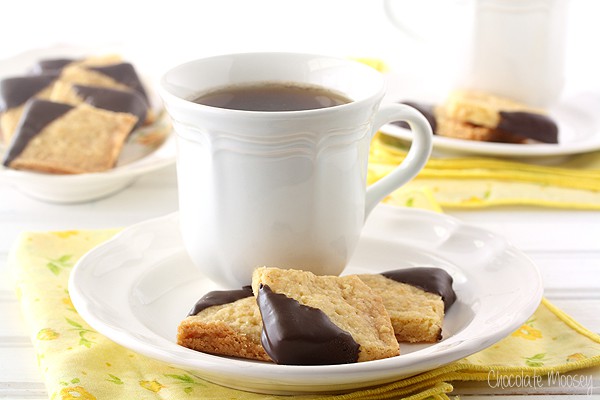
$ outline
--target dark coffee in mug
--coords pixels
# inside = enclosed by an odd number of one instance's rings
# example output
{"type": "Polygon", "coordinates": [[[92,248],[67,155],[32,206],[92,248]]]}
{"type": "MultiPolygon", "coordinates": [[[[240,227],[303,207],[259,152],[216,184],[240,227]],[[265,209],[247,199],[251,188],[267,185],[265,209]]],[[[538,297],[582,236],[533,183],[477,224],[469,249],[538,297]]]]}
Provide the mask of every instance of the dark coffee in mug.
{"type": "Polygon", "coordinates": [[[265,82],[228,86],[203,94],[192,100],[193,102],[204,105],[222,108],[238,110],[272,112],[310,110],[331,107],[352,102],[349,98],[342,94],[320,86],[294,83],[265,82]]]}

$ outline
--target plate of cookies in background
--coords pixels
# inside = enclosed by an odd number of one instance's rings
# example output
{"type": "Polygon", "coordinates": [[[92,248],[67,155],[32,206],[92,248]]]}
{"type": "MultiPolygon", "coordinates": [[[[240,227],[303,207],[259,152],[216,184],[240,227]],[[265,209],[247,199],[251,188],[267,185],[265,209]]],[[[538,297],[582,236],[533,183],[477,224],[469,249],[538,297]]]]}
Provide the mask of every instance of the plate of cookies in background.
{"type": "Polygon", "coordinates": [[[141,175],[174,163],[175,150],[171,134],[171,126],[160,101],[149,84],[140,76],[136,66],[118,54],[69,54],[69,50],[50,55],[44,52],[32,61],[33,53],[0,62],[0,179],[13,185],[22,192],[40,200],[61,203],[72,203],[88,201],[107,196],[125,188],[141,175]],[[29,63],[23,66],[25,58],[29,63]],[[17,65],[22,69],[15,71],[17,65]]]}
{"type": "MultiPolygon", "coordinates": [[[[434,149],[449,152],[519,158],[561,156],[600,150],[600,120],[596,111],[600,106],[600,94],[585,93],[563,99],[555,106],[547,110],[537,108],[491,93],[468,90],[454,90],[438,103],[407,99],[398,102],[417,108],[427,119],[431,125],[434,133],[434,149]]],[[[411,140],[410,128],[404,123],[392,123],[380,128],[383,133],[405,140],[411,140]]]]}

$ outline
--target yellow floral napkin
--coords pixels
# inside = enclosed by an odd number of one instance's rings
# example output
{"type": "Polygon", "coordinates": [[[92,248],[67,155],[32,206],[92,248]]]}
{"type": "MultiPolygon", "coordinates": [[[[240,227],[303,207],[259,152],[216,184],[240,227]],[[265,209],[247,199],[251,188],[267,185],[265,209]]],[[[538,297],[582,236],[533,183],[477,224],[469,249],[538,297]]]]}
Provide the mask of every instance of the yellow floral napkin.
{"type": "MultiPolygon", "coordinates": [[[[412,192],[426,192],[442,207],[471,208],[501,205],[529,205],[577,209],[600,209],[600,152],[592,152],[571,157],[559,165],[547,166],[489,157],[451,157],[446,158],[432,157],[414,180],[390,195],[385,202],[397,205],[410,205],[412,192]]],[[[407,150],[404,143],[398,139],[378,133],[371,148],[368,176],[369,183],[373,183],[384,176],[404,159],[407,150]]]]}
{"type": "MultiPolygon", "coordinates": [[[[117,230],[85,230],[87,231],[27,232],[20,235],[9,257],[17,291],[35,350],[40,371],[44,379],[51,400],[136,399],[237,399],[241,400],[276,399],[280,397],[233,390],[206,381],[196,373],[172,367],[119,346],[95,331],[80,317],[70,301],[67,285],[69,274],[76,261],[86,252],[114,235],[117,230]]],[[[547,301],[543,302],[533,316],[518,330],[492,347],[446,366],[406,379],[381,386],[339,395],[311,395],[298,397],[304,399],[375,399],[396,398],[419,399],[447,399],[447,394],[453,391],[452,381],[487,381],[490,387],[507,387],[512,382],[544,385],[544,382],[532,383],[545,378],[584,385],[591,381],[591,376],[584,374],[567,377],[566,372],[600,365],[600,337],[582,327],[547,301]]]]}

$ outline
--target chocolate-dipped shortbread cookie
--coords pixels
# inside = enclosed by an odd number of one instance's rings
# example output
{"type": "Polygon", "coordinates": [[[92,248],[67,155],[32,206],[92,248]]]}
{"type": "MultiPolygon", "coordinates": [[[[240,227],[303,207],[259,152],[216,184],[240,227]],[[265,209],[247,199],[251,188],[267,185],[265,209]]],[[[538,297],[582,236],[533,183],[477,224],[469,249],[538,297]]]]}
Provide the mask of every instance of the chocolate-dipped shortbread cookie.
{"type": "Polygon", "coordinates": [[[129,90],[123,90],[74,84],[61,80],[57,80],[54,85],[50,97],[50,101],[60,102],[75,105],[86,103],[98,108],[116,112],[125,112],[136,116],[138,121],[134,129],[144,124],[152,123],[148,103],[139,93],[129,90]]]}
{"type": "Polygon", "coordinates": [[[438,109],[436,113],[437,128],[435,133],[440,136],[477,141],[505,143],[522,144],[528,143],[529,139],[524,137],[500,130],[463,122],[447,118],[443,113],[443,109],[438,109]]]}
{"type": "Polygon", "coordinates": [[[436,109],[436,116],[439,120],[444,119],[449,127],[439,130],[437,134],[456,137],[458,131],[456,127],[462,125],[466,133],[474,127],[480,128],[478,136],[471,138],[477,140],[500,141],[506,142],[523,143],[529,140],[546,143],[558,143],[558,128],[555,122],[542,110],[530,107],[524,104],[492,94],[474,91],[456,90],[449,95],[444,104],[436,109]],[[487,136],[482,133],[487,131],[487,136]]]}
{"type": "Polygon", "coordinates": [[[137,122],[137,117],[131,114],[114,112],[93,107],[87,104],[75,106],[43,100],[33,99],[26,103],[22,117],[3,159],[3,165],[11,168],[47,172],[68,174],[105,171],[113,167],[116,161],[127,136],[137,122]]]}
{"type": "MultiPolygon", "coordinates": [[[[400,102],[416,109],[424,115],[432,127],[434,134],[441,136],[478,141],[497,142],[523,144],[539,142],[546,143],[558,143],[558,125],[543,110],[532,108],[520,103],[491,94],[471,91],[457,90],[450,94],[444,103],[438,105],[430,103],[407,101],[400,102]]],[[[393,124],[406,128],[410,128],[405,122],[397,122],[393,124]]]]}
{"type": "Polygon", "coordinates": [[[87,86],[97,86],[123,90],[133,90],[137,92],[148,102],[148,96],[134,67],[131,63],[122,63],[96,66],[95,64],[91,66],[77,63],[70,64],[63,68],[60,75],[61,79],[76,84],[87,86]]]}
{"type": "Polygon", "coordinates": [[[253,292],[255,293],[263,322],[262,343],[265,350],[272,360],[279,364],[302,365],[341,364],[380,359],[399,355],[399,349],[388,314],[380,298],[363,282],[357,276],[318,276],[308,271],[290,270],[263,267],[254,271],[252,282],[253,292]]]}
{"type": "Polygon", "coordinates": [[[60,80],[69,82],[74,85],[92,87],[100,87],[125,91],[133,91],[140,95],[146,103],[147,106],[145,119],[141,121],[147,125],[155,121],[156,116],[151,107],[151,103],[147,93],[134,67],[131,63],[123,62],[115,64],[99,65],[95,65],[84,62],[82,63],[72,63],[64,67],[61,71],[60,76],[60,80]]]}

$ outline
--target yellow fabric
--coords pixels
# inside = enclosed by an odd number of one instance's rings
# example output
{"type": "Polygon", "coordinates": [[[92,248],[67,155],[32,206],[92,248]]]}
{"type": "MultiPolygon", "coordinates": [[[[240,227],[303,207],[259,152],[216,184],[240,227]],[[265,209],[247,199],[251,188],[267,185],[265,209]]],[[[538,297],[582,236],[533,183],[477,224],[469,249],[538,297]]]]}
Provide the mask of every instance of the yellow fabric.
{"type": "Polygon", "coordinates": [[[382,60],[377,58],[365,57],[352,57],[353,60],[360,62],[369,66],[382,73],[389,71],[389,68],[387,64],[382,60]]]}
{"type": "MultiPolygon", "coordinates": [[[[593,152],[571,157],[559,165],[547,166],[502,159],[481,157],[445,158],[432,157],[415,179],[389,196],[385,201],[390,204],[405,205],[406,191],[429,191],[440,207],[467,208],[474,208],[501,205],[529,205],[576,209],[600,209],[600,152],[593,152]]],[[[406,152],[405,144],[399,140],[379,133],[375,138],[371,148],[368,175],[369,185],[383,177],[404,159],[406,152]]]]}
{"type": "MultiPolygon", "coordinates": [[[[121,347],[91,329],[77,313],[70,300],[67,285],[69,274],[75,262],[88,250],[111,237],[116,230],[88,230],[78,231],[23,233],[18,239],[10,256],[10,265],[15,277],[16,288],[35,349],[40,370],[43,375],[50,398],[54,400],[63,399],[234,399],[247,400],[280,398],[230,389],[207,382],[193,372],[174,368],[121,347]]],[[[454,363],[413,377],[377,387],[335,396],[300,396],[304,399],[367,399],[404,398],[416,400],[425,398],[448,399],[446,394],[452,391],[452,380],[484,380],[497,377],[558,373],[600,365],[600,337],[584,328],[544,300],[536,313],[516,332],[487,349],[454,363]]]]}

